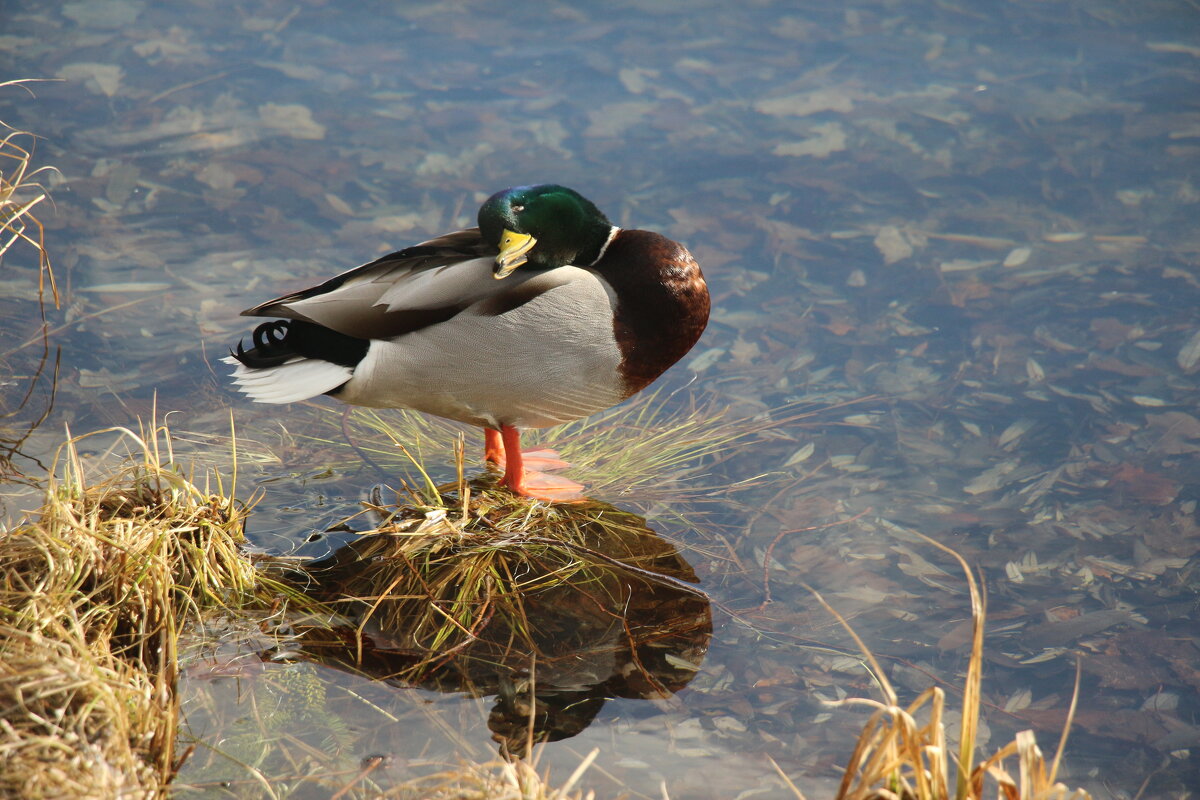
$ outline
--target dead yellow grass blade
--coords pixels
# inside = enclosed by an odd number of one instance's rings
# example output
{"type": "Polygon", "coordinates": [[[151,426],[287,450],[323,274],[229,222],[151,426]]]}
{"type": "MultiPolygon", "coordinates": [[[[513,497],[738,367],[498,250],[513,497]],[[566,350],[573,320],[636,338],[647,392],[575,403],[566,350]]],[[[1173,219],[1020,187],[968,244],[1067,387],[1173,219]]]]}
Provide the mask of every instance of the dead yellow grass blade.
{"type": "Polygon", "coordinates": [[[928,537],[922,537],[957,560],[968,583],[974,627],[967,674],[963,691],[962,722],[956,757],[947,745],[944,691],[938,687],[929,688],[906,707],[900,707],[898,697],[877,660],[845,620],[815,592],[817,599],[842,625],[858,644],[884,697],[882,702],[864,698],[851,698],[831,705],[863,705],[874,709],[850,756],[837,797],[841,800],[877,800],[881,798],[901,798],[905,800],[982,800],[985,796],[985,778],[991,778],[1000,797],[1011,800],[1089,799],[1090,795],[1081,788],[1073,792],[1055,779],[1076,703],[1074,699],[1053,766],[1048,770],[1032,731],[1020,731],[1015,740],[976,766],[975,761],[976,738],[980,712],[986,599],[969,566],[955,551],[928,537]],[[1018,760],[1018,775],[1015,779],[1004,769],[1004,761],[1015,754],[1018,760]]]}
{"type": "MultiPolygon", "coordinates": [[[[19,242],[29,247],[17,249],[36,255],[39,310],[44,321],[47,296],[58,306],[59,296],[44,237],[44,229],[33,210],[48,198],[46,190],[38,181],[39,175],[54,169],[47,166],[35,169],[32,165],[36,136],[16,130],[0,120],[0,267],[4,266],[5,255],[19,242]]],[[[13,361],[13,355],[25,345],[0,351],[0,372],[27,376],[21,381],[25,388],[0,394],[0,478],[22,477],[13,462],[31,432],[43,423],[50,412],[57,375],[57,358],[51,356],[45,324],[33,341],[42,340],[42,353],[34,364],[25,360],[13,361]],[[52,368],[48,400],[32,422],[25,418],[32,409],[31,401],[47,368],[52,368]]],[[[25,317],[17,310],[25,300],[13,297],[0,314],[12,314],[13,318],[7,321],[8,333],[27,336],[14,321],[25,317]]],[[[21,87],[26,81],[0,81],[0,91],[21,87]]],[[[11,279],[15,277],[12,270],[0,270],[0,278],[11,279]]]]}
{"type": "MultiPolygon", "coordinates": [[[[47,199],[47,192],[37,180],[37,175],[55,169],[47,166],[31,169],[33,143],[37,140],[32,134],[14,129],[0,120],[0,129],[6,131],[0,139],[0,262],[11,247],[19,241],[28,244],[37,253],[39,268],[39,295],[44,298],[48,286],[55,306],[59,305],[59,296],[48,254],[45,247],[43,225],[32,212],[35,207],[47,199]]],[[[12,80],[0,82],[0,90],[19,86],[27,81],[12,80]]]]}

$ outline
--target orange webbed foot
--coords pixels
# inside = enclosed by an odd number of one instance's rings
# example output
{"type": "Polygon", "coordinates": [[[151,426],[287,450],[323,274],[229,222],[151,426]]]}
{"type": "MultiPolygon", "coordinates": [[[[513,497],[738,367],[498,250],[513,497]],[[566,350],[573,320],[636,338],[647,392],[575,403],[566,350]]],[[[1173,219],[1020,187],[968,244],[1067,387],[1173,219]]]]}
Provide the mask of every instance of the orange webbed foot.
{"type": "Polygon", "coordinates": [[[533,469],[548,472],[568,468],[572,465],[561,458],[556,450],[545,448],[540,449],[524,451],[522,453],[523,462],[527,470],[533,469]]]}
{"type": "Polygon", "coordinates": [[[583,490],[584,485],[561,476],[527,469],[524,474],[524,479],[518,488],[510,487],[514,492],[523,496],[548,502],[563,503],[576,503],[586,500],[583,490]]]}
{"type": "Polygon", "coordinates": [[[524,453],[520,448],[520,431],[510,426],[502,426],[500,433],[505,460],[505,473],[500,483],[518,495],[551,502],[581,502],[584,498],[583,485],[561,476],[547,474],[541,470],[555,470],[571,466],[561,459],[556,451],[544,449],[524,453]]]}

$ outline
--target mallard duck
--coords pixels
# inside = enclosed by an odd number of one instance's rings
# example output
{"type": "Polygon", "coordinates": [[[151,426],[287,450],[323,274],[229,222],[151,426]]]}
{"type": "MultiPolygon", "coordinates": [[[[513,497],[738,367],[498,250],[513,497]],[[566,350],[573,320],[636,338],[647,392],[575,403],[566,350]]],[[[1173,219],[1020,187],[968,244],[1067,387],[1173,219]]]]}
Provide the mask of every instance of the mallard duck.
{"type": "Polygon", "coordinates": [[[412,409],[485,428],[485,460],[504,467],[502,484],[517,494],[549,500],[564,500],[581,486],[527,471],[519,431],[576,420],[613,406],[647,386],[693,347],[708,323],[710,299],[700,267],[684,246],[652,231],[618,229],[590,200],[561,185],[511,187],[491,196],[478,211],[478,227],[446,234],[349,270],[314,287],[274,299],[241,312],[246,316],[278,317],[255,328],[249,350],[240,341],[225,362],[236,366],[233,382],[256,402],[283,404],[326,394],[353,405],[412,409]]]}

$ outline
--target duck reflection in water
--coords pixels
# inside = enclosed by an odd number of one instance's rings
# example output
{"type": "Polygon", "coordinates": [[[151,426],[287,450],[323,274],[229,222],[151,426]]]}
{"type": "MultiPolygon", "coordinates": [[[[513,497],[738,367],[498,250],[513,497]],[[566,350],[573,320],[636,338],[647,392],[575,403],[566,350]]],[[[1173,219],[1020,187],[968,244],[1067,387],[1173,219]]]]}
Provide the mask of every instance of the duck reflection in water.
{"type": "Polygon", "coordinates": [[[311,629],[302,636],[305,652],[322,663],[403,685],[496,698],[487,723],[504,756],[525,757],[531,743],[565,739],[585,730],[609,698],[665,698],[684,688],[697,673],[712,633],[711,607],[692,569],[675,547],[646,526],[642,518],[599,503],[563,517],[568,531],[497,536],[486,542],[471,534],[439,533],[428,537],[424,547],[415,547],[412,535],[369,534],[306,566],[309,592],[338,610],[346,624],[329,629],[311,629]]]}

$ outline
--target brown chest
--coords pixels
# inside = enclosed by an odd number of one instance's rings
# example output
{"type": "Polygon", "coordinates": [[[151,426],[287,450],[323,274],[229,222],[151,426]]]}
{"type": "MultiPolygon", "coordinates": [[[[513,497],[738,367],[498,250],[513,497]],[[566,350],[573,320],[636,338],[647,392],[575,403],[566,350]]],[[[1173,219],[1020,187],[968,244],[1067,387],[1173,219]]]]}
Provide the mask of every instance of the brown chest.
{"type": "Polygon", "coordinates": [[[707,325],[710,305],[709,293],[699,265],[683,246],[658,234],[635,230],[621,232],[613,241],[597,268],[615,290],[618,300],[614,321],[614,335],[622,355],[620,373],[628,396],[649,384],[692,349],[707,325]]]}

